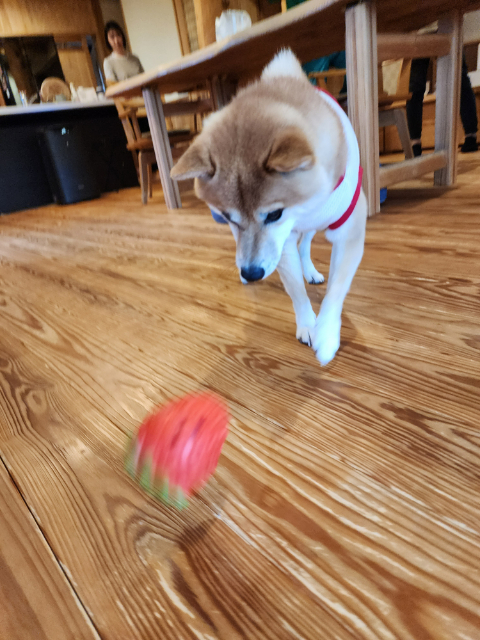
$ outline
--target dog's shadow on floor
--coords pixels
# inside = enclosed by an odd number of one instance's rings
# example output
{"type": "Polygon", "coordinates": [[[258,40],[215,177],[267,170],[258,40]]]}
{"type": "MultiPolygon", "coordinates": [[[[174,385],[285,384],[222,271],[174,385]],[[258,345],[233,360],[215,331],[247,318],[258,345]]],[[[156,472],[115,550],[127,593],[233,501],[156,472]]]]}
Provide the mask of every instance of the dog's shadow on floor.
{"type": "MultiPolygon", "coordinates": [[[[243,297],[246,309],[240,320],[243,329],[229,342],[222,342],[223,355],[199,382],[200,386],[222,395],[230,408],[232,416],[229,435],[217,472],[202,496],[211,510],[221,518],[231,490],[247,494],[253,502],[266,508],[271,497],[271,488],[262,480],[275,456],[274,452],[291,446],[290,442],[297,442],[308,423],[312,428],[312,419],[321,429],[321,413],[322,395],[328,396],[330,404],[333,396],[342,395],[346,380],[341,378],[343,367],[339,366],[343,350],[348,350],[356,335],[355,327],[348,317],[344,317],[341,347],[335,359],[325,367],[321,367],[312,349],[299,343],[295,337],[295,319],[290,300],[278,278],[242,289],[239,283],[239,303],[243,297]]],[[[326,285],[307,288],[316,312],[326,292],[326,285]]]]}
{"type": "MultiPolygon", "coordinates": [[[[246,493],[253,502],[266,508],[271,496],[271,489],[262,479],[269,464],[269,453],[284,447],[290,447],[289,442],[298,438],[304,429],[307,416],[309,421],[320,419],[321,394],[337,395],[345,383],[338,363],[343,350],[348,350],[356,337],[356,329],[347,315],[343,318],[342,345],[335,359],[325,367],[321,367],[312,349],[299,343],[295,337],[295,319],[291,302],[279,279],[276,275],[267,281],[246,287],[238,283],[238,304],[244,310],[230,309],[231,321],[237,323],[235,330],[228,335],[219,328],[218,348],[222,354],[198,381],[199,387],[221,395],[229,406],[232,417],[229,435],[216,473],[198,498],[216,517],[204,517],[207,529],[214,525],[216,518],[222,518],[231,491],[246,493]]],[[[307,289],[315,311],[318,312],[326,290],[326,285],[313,286],[309,285],[307,289]]]]}
{"type": "MultiPolygon", "coordinates": [[[[356,341],[357,331],[349,316],[343,316],[342,337],[341,346],[334,360],[325,367],[321,366],[311,348],[298,342],[295,337],[296,327],[292,304],[277,275],[264,282],[246,286],[239,284],[239,305],[245,300],[245,313],[238,320],[242,325],[242,330],[235,335],[235,340],[222,344],[223,356],[201,381],[201,386],[216,392],[227,387],[232,402],[245,409],[245,416],[258,417],[259,423],[267,422],[271,437],[280,439],[300,421],[299,415],[306,411],[305,405],[316,404],[320,392],[338,384],[340,373],[337,364],[342,355],[356,341]]],[[[326,291],[326,284],[316,286],[308,285],[307,290],[314,309],[317,314],[326,291]]]]}

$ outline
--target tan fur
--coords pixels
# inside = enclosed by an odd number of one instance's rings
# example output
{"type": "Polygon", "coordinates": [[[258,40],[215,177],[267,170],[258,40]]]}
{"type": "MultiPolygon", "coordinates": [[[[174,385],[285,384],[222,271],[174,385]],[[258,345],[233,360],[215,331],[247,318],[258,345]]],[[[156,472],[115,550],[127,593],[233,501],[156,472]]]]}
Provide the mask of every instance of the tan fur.
{"type": "MultiPolygon", "coordinates": [[[[262,80],[241,91],[228,107],[216,114],[211,125],[207,122],[205,129],[172,170],[172,177],[178,179],[197,176],[196,191],[198,196],[221,211],[235,210],[252,219],[258,211],[268,211],[272,204],[287,207],[309,199],[318,189],[319,167],[323,168],[329,184],[334,186],[344,169],[344,156],[341,152],[342,142],[341,128],[334,113],[330,111],[307,80],[287,77],[267,81],[262,80]],[[293,135],[297,129],[297,139],[306,141],[313,153],[310,163],[294,175],[284,175],[269,167],[269,156],[279,136],[283,136],[288,129],[293,135]],[[213,177],[208,176],[213,166],[213,177]]],[[[289,150],[294,161],[299,148],[293,145],[289,150]]],[[[284,161],[288,159],[288,148],[284,148],[284,161]]]]}
{"type": "Polygon", "coordinates": [[[334,244],[328,289],[317,320],[305,290],[303,278],[314,285],[323,282],[323,276],[317,272],[310,259],[310,244],[317,228],[326,229],[329,223],[312,227],[312,202],[320,212],[345,170],[348,150],[340,117],[303,75],[299,64],[291,51],[285,50],[276,56],[259,81],[240,91],[228,106],[208,118],[202,132],[172,170],[171,176],[176,179],[194,178],[197,195],[228,220],[237,244],[236,261],[244,283],[265,278],[277,268],[286,290],[292,300],[297,321],[297,339],[312,346],[323,365],[333,358],[340,342],[341,311],[344,299],[363,253],[366,212],[366,203],[363,193],[347,224],[326,236],[334,244]]]}
{"type": "Polygon", "coordinates": [[[313,150],[304,133],[297,127],[290,127],[279,132],[275,139],[271,150],[266,162],[266,167],[267,171],[274,171],[280,173],[290,173],[299,169],[303,170],[312,168],[315,162],[315,155],[313,150]]]}

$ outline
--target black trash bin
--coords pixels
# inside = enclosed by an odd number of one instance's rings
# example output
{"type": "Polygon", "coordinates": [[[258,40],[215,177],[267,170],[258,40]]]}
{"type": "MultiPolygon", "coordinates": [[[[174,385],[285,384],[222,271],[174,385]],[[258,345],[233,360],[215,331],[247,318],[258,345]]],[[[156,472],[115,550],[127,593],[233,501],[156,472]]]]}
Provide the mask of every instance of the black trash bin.
{"type": "Polygon", "coordinates": [[[94,168],[94,162],[90,156],[89,149],[82,134],[81,128],[74,124],[70,126],[54,126],[46,128],[39,132],[39,139],[44,164],[54,201],[60,204],[69,204],[92,199],[100,197],[100,188],[94,168]]]}

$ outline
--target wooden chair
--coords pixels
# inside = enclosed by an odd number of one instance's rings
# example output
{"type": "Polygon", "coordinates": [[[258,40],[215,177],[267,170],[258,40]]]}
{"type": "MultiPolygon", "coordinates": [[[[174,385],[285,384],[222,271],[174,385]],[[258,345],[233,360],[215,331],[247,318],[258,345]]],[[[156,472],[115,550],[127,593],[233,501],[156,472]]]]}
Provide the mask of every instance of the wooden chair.
{"type": "Polygon", "coordinates": [[[308,77],[315,80],[315,84],[320,88],[326,90],[334,96],[338,101],[343,99],[347,96],[341,93],[346,75],[346,69],[341,69],[333,68],[322,72],[309,72],[308,77]]]}
{"type": "MultiPolygon", "coordinates": [[[[392,93],[383,91],[383,95],[379,96],[379,124],[380,128],[392,125],[396,127],[404,154],[406,159],[410,159],[414,158],[406,114],[406,102],[412,97],[408,91],[411,61],[405,59],[397,61],[397,71],[393,79],[392,88],[392,93]]],[[[390,61],[387,61],[380,67],[381,71],[379,74],[379,86],[385,89],[384,75],[386,71],[386,65],[390,61]]]]}
{"type": "MultiPolygon", "coordinates": [[[[397,84],[397,92],[393,95],[388,95],[383,89],[382,66],[378,66],[379,106],[379,126],[382,127],[393,125],[397,127],[398,133],[406,159],[411,159],[414,157],[407,123],[405,103],[410,98],[410,94],[398,93],[401,81],[404,76],[400,72],[397,84]]],[[[340,93],[343,86],[346,74],[346,69],[331,69],[323,72],[312,72],[308,74],[310,78],[315,79],[317,86],[327,90],[336,97],[340,104],[346,101],[347,95],[340,93]]],[[[404,66],[402,63],[401,67],[402,71],[404,66]]]]}
{"type": "MultiPolygon", "coordinates": [[[[139,177],[143,204],[148,203],[148,198],[152,196],[152,188],[153,176],[152,167],[156,160],[152,139],[149,132],[142,132],[139,122],[139,118],[146,118],[146,112],[143,98],[115,99],[116,107],[127,138],[127,149],[131,151],[139,177]]],[[[193,122],[193,127],[186,129],[171,129],[168,133],[170,145],[172,150],[178,146],[190,142],[198,132],[199,124],[198,117],[213,110],[213,103],[210,98],[190,96],[187,98],[165,103],[163,107],[165,115],[169,120],[169,126],[173,127],[172,119],[189,116],[193,122]]]]}

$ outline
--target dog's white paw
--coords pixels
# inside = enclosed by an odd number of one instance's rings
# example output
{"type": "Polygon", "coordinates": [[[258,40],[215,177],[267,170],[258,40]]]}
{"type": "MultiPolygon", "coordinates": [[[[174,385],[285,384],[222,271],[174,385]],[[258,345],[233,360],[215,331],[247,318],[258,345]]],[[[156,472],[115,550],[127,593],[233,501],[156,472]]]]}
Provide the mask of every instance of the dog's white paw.
{"type": "Polygon", "coordinates": [[[297,327],[296,336],[299,342],[310,347],[312,346],[312,338],[314,330],[314,327],[297,327]]]}
{"type": "Polygon", "coordinates": [[[296,335],[297,339],[303,344],[310,346],[312,346],[312,340],[314,332],[316,320],[316,317],[314,312],[309,303],[301,312],[296,315],[296,322],[297,326],[296,335]]]}
{"type": "Polygon", "coordinates": [[[317,285],[324,283],[325,279],[323,275],[316,270],[312,263],[308,268],[304,269],[304,277],[306,281],[310,284],[317,285]]]}
{"type": "Polygon", "coordinates": [[[319,315],[314,331],[312,342],[312,347],[314,350],[317,358],[322,366],[324,366],[330,362],[334,357],[340,346],[340,334],[341,324],[340,320],[324,322],[319,315]]]}

